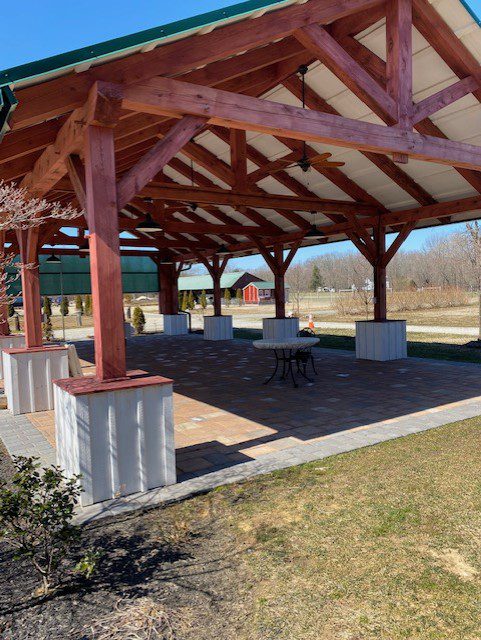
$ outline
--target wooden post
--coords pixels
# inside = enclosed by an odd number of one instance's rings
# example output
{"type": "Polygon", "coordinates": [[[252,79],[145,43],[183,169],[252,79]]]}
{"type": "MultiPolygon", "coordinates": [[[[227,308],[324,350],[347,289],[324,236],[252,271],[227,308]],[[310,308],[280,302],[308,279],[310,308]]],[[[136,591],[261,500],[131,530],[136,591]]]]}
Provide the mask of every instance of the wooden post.
{"type": "Polygon", "coordinates": [[[85,128],[85,153],[86,207],[90,234],[91,278],[94,324],[96,374],[98,379],[105,380],[126,377],[125,345],[122,288],[118,217],[113,130],[110,128],[90,125],[85,128]]]}
{"type": "Polygon", "coordinates": [[[285,310],[285,269],[283,269],[283,245],[274,245],[274,257],[277,267],[276,271],[274,272],[275,288],[275,309],[276,313],[275,317],[281,319],[286,317],[285,310]]]}
{"type": "Polygon", "coordinates": [[[214,299],[213,303],[214,309],[214,316],[222,316],[222,310],[221,306],[222,296],[221,287],[220,283],[222,272],[220,269],[219,263],[220,263],[218,255],[214,255],[212,259],[212,267],[213,289],[213,295],[214,299]]]}
{"type": "Polygon", "coordinates": [[[221,316],[222,312],[221,303],[222,299],[221,284],[221,277],[224,272],[230,256],[225,256],[221,262],[219,255],[215,253],[213,255],[210,262],[204,255],[198,252],[194,252],[200,261],[204,264],[212,278],[213,282],[213,296],[214,316],[221,316]]]}
{"type": "Polygon", "coordinates": [[[386,279],[386,267],[384,263],[384,258],[386,251],[386,236],[385,227],[379,224],[374,233],[374,239],[376,247],[376,254],[373,266],[374,270],[374,320],[380,322],[386,321],[387,317],[387,302],[386,279]]]}
{"type": "MultiPolygon", "coordinates": [[[[4,279],[5,274],[0,272],[0,297],[3,302],[0,305],[0,335],[5,336],[10,334],[8,319],[8,306],[7,297],[8,293],[7,288],[7,283],[4,279]]],[[[5,239],[6,231],[0,231],[0,252],[5,255],[5,239]]]]}
{"type": "Polygon", "coordinates": [[[159,313],[169,315],[173,315],[177,314],[179,310],[178,305],[178,277],[176,268],[174,264],[164,264],[160,262],[158,264],[159,288],[159,313]]]}
{"type": "Polygon", "coordinates": [[[22,230],[17,233],[22,264],[21,275],[24,318],[25,346],[29,348],[42,346],[41,302],[38,257],[38,234],[39,230],[38,227],[27,230],[22,230]]]}

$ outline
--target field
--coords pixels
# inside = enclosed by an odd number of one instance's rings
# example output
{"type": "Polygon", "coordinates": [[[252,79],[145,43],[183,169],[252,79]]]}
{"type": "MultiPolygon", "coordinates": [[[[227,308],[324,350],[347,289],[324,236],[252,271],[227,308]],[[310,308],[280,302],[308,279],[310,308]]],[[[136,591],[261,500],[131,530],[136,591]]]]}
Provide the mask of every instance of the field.
{"type": "MultiPolygon", "coordinates": [[[[171,621],[177,640],[398,640],[478,640],[481,636],[479,605],[481,598],[481,457],[481,422],[479,418],[258,478],[141,515],[129,516],[86,528],[84,545],[92,544],[104,554],[99,570],[91,583],[78,585],[70,582],[47,602],[37,602],[28,596],[34,585],[27,563],[16,564],[7,553],[1,559],[0,636],[6,640],[25,640],[33,637],[54,640],[94,638],[89,627],[102,619],[112,635],[119,623],[114,613],[132,606],[139,616],[146,598],[171,621]],[[33,619],[37,635],[31,636],[33,619]]],[[[153,637],[174,638],[166,634],[153,637]]]]}

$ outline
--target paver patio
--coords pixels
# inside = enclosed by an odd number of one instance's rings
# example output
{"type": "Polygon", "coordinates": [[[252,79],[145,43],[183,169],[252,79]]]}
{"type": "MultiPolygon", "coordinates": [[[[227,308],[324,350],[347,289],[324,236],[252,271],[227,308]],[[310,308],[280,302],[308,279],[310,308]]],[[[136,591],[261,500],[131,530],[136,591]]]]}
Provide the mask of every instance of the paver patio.
{"type": "MultiPolygon", "coordinates": [[[[438,414],[437,423],[445,423],[472,415],[473,405],[481,400],[481,368],[477,365],[413,359],[386,363],[357,361],[351,352],[313,349],[318,373],[312,384],[299,380],[300,387],[295,389],[289,383],[276,381],[265,387],[262,382],[272,366],[272,354],[255,351],[249,341],[205,342],[198,335],[184,337],[144,336],[128,340],[128,365],[174,378],[175,431],[179,480],[186,480],[279,452],[321,442],[332,434],[349,431],[353,434],[374,427],[382,427],[388,432],[393,425],[402,423],[410,431],[421,430],[427,416],[438,414]]],[[[55,443],[53,411],[27,415],[29,420],[51,445],[55,443]]],[[[93,359],[93,342],[77,342],[78,356],[88,361],[93,359]]]]}

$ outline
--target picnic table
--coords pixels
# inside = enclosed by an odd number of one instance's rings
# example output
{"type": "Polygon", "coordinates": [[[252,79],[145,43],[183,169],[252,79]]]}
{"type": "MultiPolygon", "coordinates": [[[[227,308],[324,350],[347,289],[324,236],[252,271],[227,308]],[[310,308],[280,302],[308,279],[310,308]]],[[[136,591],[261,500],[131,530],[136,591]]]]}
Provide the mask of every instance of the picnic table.
{"type": "Polygon", "coordinates": [[[298,387],[295,377],[296,372],[310,382],[314,381],[306,375],[307,362],[311,361],[314,366],[310,349],[319,342],[319,338],[315,337],[298,337],[293,338],[280,340],[258,340],[253,342],[254,348],[261,350],[272,350],[275,356],[275,368],[271,376],[265,380],[263,384],[268,384],[276,375],[279,369],[280,364],[282,364],[282,372],[279,380],[286,380],[290,374],[294,387],[298,387]],[[296,371],[294,371],[293,365],[295,365],[296,371]]]}

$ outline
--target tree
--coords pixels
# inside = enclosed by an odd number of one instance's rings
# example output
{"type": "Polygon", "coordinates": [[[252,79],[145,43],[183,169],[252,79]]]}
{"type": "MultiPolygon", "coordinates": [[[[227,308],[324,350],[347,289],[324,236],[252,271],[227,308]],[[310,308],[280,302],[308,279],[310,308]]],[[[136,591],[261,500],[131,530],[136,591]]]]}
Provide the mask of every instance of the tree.
{"type": "MultiPolygon", "coordinates": [[[[26,188],[18,188],[15,184],[0,180],[0,231],[26,230],[30,228],[40,226],[50,219],[73,220],[83,214],[69,205],[64,206],[57,202],[49,202],[44,199],[31,197],[26,188]]],[[[11,284],[20,277],[20,269],[36,268],[37,264],[24,264],[16,261],[15,253],[0,252],[0,308],[5,309],[19,296],[11,294],[11,284]]]]}
{"type": "Polygon", "coordinates": [[[84,313],[84,309],[83,300],[81,295],[77,295],[75,299],[75,305],[76,311],[81,313],[82,316],[84,313]]]}
{"type": "Polygon", "coordinates": [[[85,315],[90,316],[92,316],[93,311],[92,302],[92,298],[90,294],[85,295],[85,302],[84,311],[85,315]]]}
{"type": "Polygon", "coordinates": [[[323,287],[323,281],[318,265],[316,264],[313,268],[311,277],[310,286],[310,290],[314,292],[316,292],[321,288],[323,287]]]}
{"type": "Polygon", "coordinates": [[[231,299],[231,294],[230,289],[226,288],[224,291],[224,300],[227,307],[231,306],[230,305],[231,299]]]}
{"type": "Polygon", "coordinates": [[[69,301],[67,296],[63,296],[61,299],[60,308],[60,312],[62,316],[64,316],[68,315],[69,311],[69,301]]]}
{"type": "Polygon", "coordinates": [[[59,467],[55,465],[42,470],[37,458],[14,457],[13,462],[15,471],[9,483],[3,482],[0,486],[0,536],[15,551],[14,559],[27,559],[41,578],[42,586],[40,593],[44,595],[48,594],[54,584],[70,548],[80,540],[81,529],[72,523],[81,490],[78,476],[67,478],[59,467]]]}
{"type": "Polygon", "coordinates": [[[206,291],[204,290],[203,289],[200,298],[200,304],[203,310],[205,311],[206,308],[208,303],[207,300],[206,291]]]}
{"type": "Polygon", "coordinates": [[[194,295],[192,291],[190,291],[188,295],[187,305],[187,309],[192,310],[196,309],[195,308],[195,300],[194,295]]]}
{"type": "Polygon", "coordinates": [[[48,296],[44,296],[43,303],[43,313],[45,317],[46,318],[50,318],[52,314],[51,301],[49,297],[48,296]]]}
{"type": "Polygon", "coordinates": [[[180,307],[181,311],[186,311],[188,308],[188,295],[187,291],[184,291],[182,297],[182,299],[180,307]]]}
{"type": "Polygon", "coordinates": [[[470,263],[473,279],[474,277],[475,286],[478,293],[479,302],[478,309],[478,342],[481,342],[481,229],[478,221],[471,223],[466,223],[466,227],[465,240],[466,238],[465,249],[470,263]]]}
{"type": "Polygon", "coordinates": [[[134,328],[137,335],[143,333],[146,321],[144,313],[140,306],[134,308],[132,316],[132,325],[134,328]]]}
{"type": "Polygon", "coordinates": [[[236,291],[236,299],[239,306],[241,306],[243,302],[243,293],[241,289],[239,287],[236,291]]]}

